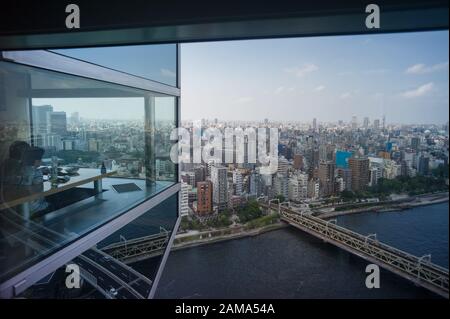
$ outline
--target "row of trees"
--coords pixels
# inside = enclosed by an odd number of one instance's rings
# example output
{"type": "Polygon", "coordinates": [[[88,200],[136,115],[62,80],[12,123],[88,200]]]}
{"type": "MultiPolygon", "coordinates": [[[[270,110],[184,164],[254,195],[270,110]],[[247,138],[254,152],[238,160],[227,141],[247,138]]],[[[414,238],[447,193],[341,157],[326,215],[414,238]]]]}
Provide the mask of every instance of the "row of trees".
{"type": "Polygon", "coordinates": [[[431,176],[423,176],[419,175],[414,177],[404,176],[398,177],[394,179],[389,179],[381,178],[376,185],[367,189],[367,190],[358,192],[344,191],[340,194],[343,201],[353,201],[359,199],[374,197],[378,197],[381,199],[387,198],[390,194],[399,193],[406,193],[410,195],[416,195],[433,192],[444,191],[448,191],[448,186],[446,181],[448,178],[448,168],[441,167],[435,170],[434,170],[431,176]]]}
{"type": "MultiPolygon", "coordinates": [[[[232,215],[232,211],[226,210],[219,213],[215,216],[206,220],[202,221],[196,218],[191,218],[187,217],[183,218],[181,222],[180,229],[185,230],[204,230],[212,228],[222,228],[230,226],[232,223],[231,219],[232,215]]],[[[262,211],[257,201],[251,200],[245,205],[241,207],[236,210],[236,214],[239,218],[239,222],[243,224],[247,224],[252,221],[256,220],[262,217],[263,215],[262,211]]]]}

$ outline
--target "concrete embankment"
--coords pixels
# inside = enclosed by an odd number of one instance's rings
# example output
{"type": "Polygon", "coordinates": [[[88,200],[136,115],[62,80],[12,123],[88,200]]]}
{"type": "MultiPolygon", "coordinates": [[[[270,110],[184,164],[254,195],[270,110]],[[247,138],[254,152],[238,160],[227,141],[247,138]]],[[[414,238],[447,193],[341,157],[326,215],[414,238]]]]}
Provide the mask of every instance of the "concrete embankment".
{"type": "MultiPolygon", "coordinates": [[[[273,224],[259,228],[248,230],[244,230],[243,228],[237,232],[229,233],[229,234],[213,236],[209,237],[209,235],[217,231],[204,231],[191,236],[199,239],[179,241],[180,237],[175,237],[174,245],[172,247],[172,251],[203,245],[215,243],[223,241],[231,240],[245,237],[254,236],[267,232],[290,226],[282,222],[277,223],[273,224]]],[[[226,229],[222,230],[226,232],[226,229]]]]}
{"type": "Polygon", "coordinates": [[[409,209],[415,207],[437,204],[447,202],[449,201],[448,193],[444,194],[438,194],[434,196],[430,195],[425,196],[416,198],[415,200],[404,202],[383,203],[382,205],[376,205],[368,207],[364,207],[347,210],[337,211],[333,211],[328,213],[324,213],[317,216],[323,219],[327,219],[335,217],[344,215],[361,213],[366,212],[374,212],[378,213],[383,212],[388,212],[399,211],[409,209]]]}

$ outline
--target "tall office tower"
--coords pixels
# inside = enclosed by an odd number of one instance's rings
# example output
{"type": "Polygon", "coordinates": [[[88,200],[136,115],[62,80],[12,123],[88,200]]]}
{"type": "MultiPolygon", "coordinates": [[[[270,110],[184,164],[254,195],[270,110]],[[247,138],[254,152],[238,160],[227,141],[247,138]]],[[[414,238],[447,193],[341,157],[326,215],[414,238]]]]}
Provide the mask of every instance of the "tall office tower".
{"type": "Polygon", "coordinates": [[[363,124],[365,130],[366,128],[366,131],[369,127],[369,119],[368,117],[364,117],[364,121],[363,124]]]}
{"type": "Polygon", "coordinates": [[[335,176],[335,164],[332,162],[322,162],[319,164],[319,168],[318,175],[320,184],[321,192],[324,197],[330,196],[334,194],[335,176]]]}
{"type": "Polygon", "coordinates": [[[181,185],[180,198],[181,196],[180,205],[180,215],[183,216],[187,216],[189,212],[189,192],[192,188],[191,186],[185,183],[182,183],[181,185]]]}
{"type": "Polygon", "coordinates": [[[303,156],[300,154],[295,154],[294,157],[293,168],[297,170],[303,170],[304,166],[303,160],[303,156]]]}
{"type": "Polygon", "coordinates": [[[351,191],[352,189],[352,184],[351,186],[352,179],[351,170],[348,168],[337,168],[337,172],[336,174],[340,179],[341,177],[344,184],[344,190],[351,191]]]}
{"type": "Polygon", "coordinates": [[[312,126],[313,132],[317,132],[317,119],[315,118],[314,117],[312,126]]]}
{"type": "Polygon", "coordinates": [[[353,157],[349,159],[349,167],[351,172],[352,178],[352,190],[356,192],[356,191],[360,191],[365,189],[369,182],[370,173],[369,172],[369,159],[361,157],[353,157]]]}
{"type": "Polygon", "coordinates": [[[212,211],[212,198],[213,186],[211,181],[203,181],[197,183],[197,204],[196,213],[199,215],[203,215],[210,214],[212,211]]]}
{"type": "Polygon", "coordinates": [[[222,166],[218,164],[216,164],[211,167],[211,181],[213,185],[213,203],[218,207],[219,211],[226,209],[228,204],[228,191],[227,172],[227,168],[222,166]]]}
{"type": "Polygon", "coordinates": [[[374,130],[379,130],[380,126],[380,121],[379,119],[375,119],[373,123],[373,126],[374,130]]]}
{"type": "Polygon", "coordinates": [[[419,150],[420,144],[420,138],[418,137],[412,137],[411,140],[411,148],[415,150],[417,152],[419,150]]]}
{"type": "Polygon", "coordinates": [[[40,106],[33,106],[32,108],[33,112],[32,117],[34,134],[45,134],[49,133],[49,127],[50,123],[49,122],[48,113],[54,112],[53,111],[53,107],[50,105],[44,105],[40,106]]]}
{"type": "Polygon", "coordinates": [[[48,121],[50,125],[50,133],[56,134],[61,136],[65,136],[67,133],[67,123],[66,112],[51,112],[47,113],[48,117],[48,121]]]}
{"type": "Polygon", "coordinates": [[[422,155],[419,157],[418,166],[418,174],[423,175],[428,175],[429,171],[429,157],[424,155],[422,155]]]}
{"type": "Polygon", "coordinates": [[[238,170],[234,170],[233,173],[233,182],[235,193],[235,195],[242,195],[243,191],[243,180],[241,172],[238,170]]]}
{"type": "Polygon", "coordinates": [[[358,127],[358,123],[357,116],[352,116],[352,120],[351,125],[352,129],[356,129],[358,127]]]}
{"type": "Polygon", "coordinates": [[[382,129],[385,130],[386,120],[385,114],[384,116],[383,114],[382,121],[382,129]]]}

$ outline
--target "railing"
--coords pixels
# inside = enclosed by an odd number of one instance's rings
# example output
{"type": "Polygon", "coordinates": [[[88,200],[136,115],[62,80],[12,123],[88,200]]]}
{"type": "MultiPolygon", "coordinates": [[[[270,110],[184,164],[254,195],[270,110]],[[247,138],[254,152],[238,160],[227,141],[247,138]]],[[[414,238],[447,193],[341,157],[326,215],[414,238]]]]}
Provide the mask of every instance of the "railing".
{"type": "Polygon", "coordinates": [[[272,205],[260,204],[262,207],[279,210],[282,219],[299,228],[349,251],[377,263],[381,266],[417,283],[418,284],[443,296],[448,298],[449,280],[448,270],[429,261],[424,261],[423,259],[382,243],[368,236],[367,237],[317,217],[310,215],[305,215],[277,205],[272,205]]]}

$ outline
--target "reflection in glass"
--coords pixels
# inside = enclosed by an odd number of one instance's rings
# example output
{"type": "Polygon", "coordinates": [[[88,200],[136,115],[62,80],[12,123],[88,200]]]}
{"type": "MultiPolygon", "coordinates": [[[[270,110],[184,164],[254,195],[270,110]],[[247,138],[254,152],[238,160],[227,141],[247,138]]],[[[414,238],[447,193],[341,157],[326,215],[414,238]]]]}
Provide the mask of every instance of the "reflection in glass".
{"type": "Polygon", "coordinates": [[[0,283],[66,245],[150,198],[176,182],[175,166],[167,160],[166,153],[172,144],[168,138],[175,123],[175,98],[152,92],[6,62],[0,62],[0,99],[1,105],[0,130],[0,251],[2,259],[0,266],[0,283]]]}

